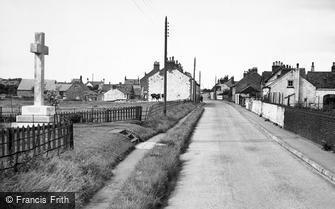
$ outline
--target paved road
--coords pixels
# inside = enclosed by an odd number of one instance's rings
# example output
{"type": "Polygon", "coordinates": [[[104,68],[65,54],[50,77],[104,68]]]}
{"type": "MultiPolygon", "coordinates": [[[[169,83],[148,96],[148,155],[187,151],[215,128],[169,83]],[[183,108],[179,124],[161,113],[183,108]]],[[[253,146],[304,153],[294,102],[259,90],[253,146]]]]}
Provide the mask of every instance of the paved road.
{"type": "Polygon", "coordinates": [[[168,201],[167,209],[245,209],[298,209],[302,208],[319,209],[335,209],[335,186],[326,181],[314,171],[276,143],[272,141],[254,124],[249,121],[238,107],[228,103],[218,102],[212,102],[207,105],[206,109],[195,130],[189,149],[182,157],[185,162],[175,190],[168,201]]]}

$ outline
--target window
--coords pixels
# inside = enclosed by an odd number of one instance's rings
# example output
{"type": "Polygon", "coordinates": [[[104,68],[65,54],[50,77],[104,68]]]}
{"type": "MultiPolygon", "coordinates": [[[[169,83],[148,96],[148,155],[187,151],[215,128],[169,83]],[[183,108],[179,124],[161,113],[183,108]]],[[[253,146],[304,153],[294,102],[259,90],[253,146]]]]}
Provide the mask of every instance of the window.
{"type": "Polygon", "coordinates": [[[293,88],[293,80],[288,80],[287,87],[289,88],[293,88]]]}

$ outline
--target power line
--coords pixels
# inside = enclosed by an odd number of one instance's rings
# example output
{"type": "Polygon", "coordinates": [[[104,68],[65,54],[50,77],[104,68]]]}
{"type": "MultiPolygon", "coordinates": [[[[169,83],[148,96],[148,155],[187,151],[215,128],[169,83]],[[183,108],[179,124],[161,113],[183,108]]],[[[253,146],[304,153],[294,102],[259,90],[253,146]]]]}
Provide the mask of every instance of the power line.
{"type": "Polygon", "coordinates": [[[140,12],[145,16],[145,14],[141,7],[137,4],[135,0],[132,0],[132,1],[140,12]]]}

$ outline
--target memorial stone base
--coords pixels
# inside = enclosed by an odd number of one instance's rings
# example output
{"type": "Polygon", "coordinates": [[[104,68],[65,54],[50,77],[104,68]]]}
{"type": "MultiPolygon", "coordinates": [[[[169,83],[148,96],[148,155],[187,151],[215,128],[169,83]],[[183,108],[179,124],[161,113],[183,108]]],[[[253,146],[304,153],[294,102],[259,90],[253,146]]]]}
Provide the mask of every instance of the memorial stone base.
{"type": "Polygon", "coordinates": [[[12,123],[12,127],[25,127],[35,125],[41,125],[54,122],[55,108],[56,107],[50,106],[22,106],[22,115],[20,115],[16,116],[16,123],[12,123]]]}

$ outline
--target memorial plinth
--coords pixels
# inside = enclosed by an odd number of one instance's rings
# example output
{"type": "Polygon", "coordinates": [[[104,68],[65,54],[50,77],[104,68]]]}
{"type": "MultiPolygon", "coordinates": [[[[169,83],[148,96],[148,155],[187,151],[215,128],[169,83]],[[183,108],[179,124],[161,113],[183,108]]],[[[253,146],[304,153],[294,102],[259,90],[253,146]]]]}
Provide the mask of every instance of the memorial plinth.
{"type": "Polygon", "coordinates": [[[11,124],[13,127],[24,126],[31,126],[33,125],[50,123],[54,122],[55,107],[51,106],[45,106],[44,103],[44,55],[48,55],[48,48],[45,44],[45,33],[35,33],[35,43],[31,44],[30,50],[35,56],[35,66],[34,97],[34,106],[22,106],[22,115],[18,115],[16,118],[16,123],[11,124]]]}
{"type": "Polygon", "coordinates": [[[55,108],[56,107],[50,106],[22,106],[22,115],[18,115],[16,118],[16,122],[19,123],[50,123],[54,122],[55,108]]]}

